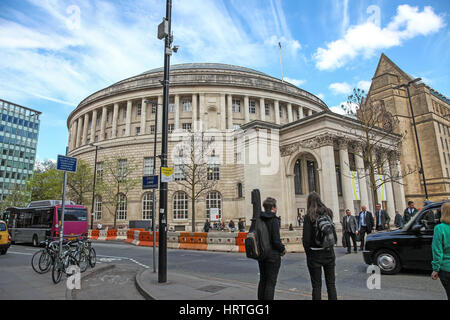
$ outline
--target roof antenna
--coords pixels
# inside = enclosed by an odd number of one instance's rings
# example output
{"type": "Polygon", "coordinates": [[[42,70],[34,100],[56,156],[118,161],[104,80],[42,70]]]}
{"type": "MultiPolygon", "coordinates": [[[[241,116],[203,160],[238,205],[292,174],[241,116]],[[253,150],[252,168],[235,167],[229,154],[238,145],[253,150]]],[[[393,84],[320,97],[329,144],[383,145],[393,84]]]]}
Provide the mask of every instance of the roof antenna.
{"type": "Polygon", "coordinates": [[[282,59],[281,44],[282,43],[278,42],[280,56],[280,60],[281,74],[281,81],[284,82],[283,79],[283,70],[282,59]]]}

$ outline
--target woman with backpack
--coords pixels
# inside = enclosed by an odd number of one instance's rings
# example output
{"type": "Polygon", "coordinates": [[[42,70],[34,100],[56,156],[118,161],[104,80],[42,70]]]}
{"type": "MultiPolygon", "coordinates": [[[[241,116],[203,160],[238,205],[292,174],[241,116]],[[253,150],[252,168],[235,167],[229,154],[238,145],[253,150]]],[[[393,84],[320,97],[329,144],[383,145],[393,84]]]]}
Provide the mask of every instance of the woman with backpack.
{"type": "Polygon", "coordinates": [[[328,295],[328,300],[337,300],[337,293],[335,283],[335,260],[334,245],[337,240],[335,229],[332,222],[333,214],[331,210],[325,206],[316,192],[313,192],[308,195],[307,202],[307,213],[304,218],[303,227],[303,244],[307,259],[307,264],[311,279],[312,289],[312,300],[321,300],[322,272],[322,267],[324,271],[328,295]]]}

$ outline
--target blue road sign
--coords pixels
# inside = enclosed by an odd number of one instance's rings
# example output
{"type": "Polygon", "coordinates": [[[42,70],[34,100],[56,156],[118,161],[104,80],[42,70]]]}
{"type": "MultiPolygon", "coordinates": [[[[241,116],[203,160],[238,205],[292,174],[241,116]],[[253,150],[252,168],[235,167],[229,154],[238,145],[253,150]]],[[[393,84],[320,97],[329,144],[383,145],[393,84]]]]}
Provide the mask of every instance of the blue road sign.
{"type": "Polygon", "coordinates": [[[158,189],[158,176],[156,175],[152,176],[143,176],[143,184],[142,188],[145,190],[146,189],[158,189]]]}
{"type": "Polygon", "coordinates": [[[76,172],[77,164],[77,158],[69,157],[61,155],[58,155],[57,160],[57,170],[64,171],[72,172],[76,172]]]}

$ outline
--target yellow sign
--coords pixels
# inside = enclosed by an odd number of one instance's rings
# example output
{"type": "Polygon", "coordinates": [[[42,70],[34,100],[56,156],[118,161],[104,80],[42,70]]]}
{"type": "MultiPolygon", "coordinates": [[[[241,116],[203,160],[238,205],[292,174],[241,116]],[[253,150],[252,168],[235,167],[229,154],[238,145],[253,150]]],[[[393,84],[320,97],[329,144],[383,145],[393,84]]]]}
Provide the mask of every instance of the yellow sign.
{"type": "Polygon", "coordinates": [[[173,168],[165,167],[161,167],[161,182],[165,183],[170,182],[174,181],[173,180],[174,169],[173,168]]]}

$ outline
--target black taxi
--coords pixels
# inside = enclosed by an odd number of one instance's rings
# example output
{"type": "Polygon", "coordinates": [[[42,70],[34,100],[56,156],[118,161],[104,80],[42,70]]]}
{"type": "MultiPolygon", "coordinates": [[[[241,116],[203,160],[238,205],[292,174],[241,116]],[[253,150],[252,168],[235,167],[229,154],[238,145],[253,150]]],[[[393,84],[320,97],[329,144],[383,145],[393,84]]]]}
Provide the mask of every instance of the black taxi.
{"type": "Polygon", "coordinates": [[[423,209],[416,213],[406,225],[401,229],[394,231],[371,234],[366,238],[365,247],[363,253],[364,260],[366,264],[373,264],[378,266],[382,274],[393,274],[397,273],[403,268],[407,269],[432,270],[431,264],[432,258],[432,243],[434,227],[440,223],[440,218],[441,214],[440,210],[443,203],[450,202],[450,200],[439,202],[427,202],[423,209]]]}

